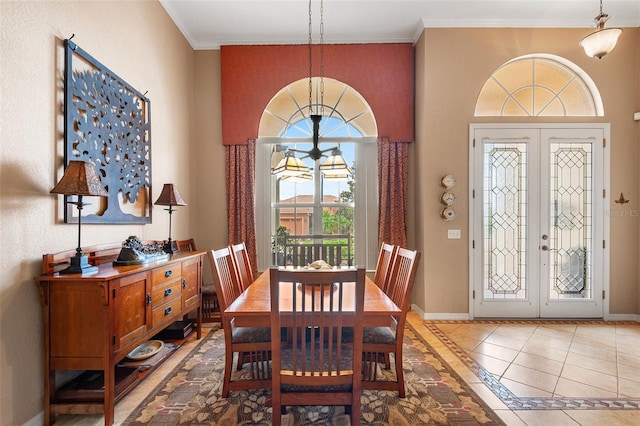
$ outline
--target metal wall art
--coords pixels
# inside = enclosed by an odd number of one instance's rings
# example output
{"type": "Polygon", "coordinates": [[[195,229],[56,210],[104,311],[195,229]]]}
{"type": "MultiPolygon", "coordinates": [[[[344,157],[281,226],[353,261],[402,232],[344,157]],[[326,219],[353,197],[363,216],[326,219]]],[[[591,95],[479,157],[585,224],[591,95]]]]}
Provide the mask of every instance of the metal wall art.
{"type": "MultiPolygon", "coordinates": [[[[95,205],[85,211],[89,213],[81,218],[83,223],[150,223],[152,207],[151,182],[151,147],[150,100],[67,38],[65,42],[65,77],[64,110],[65,164],[72,160],[90,161],[94,165],[109,196],[102,201],[96,198],[95,205]]],[[[65,223],[77,222],[72,205],[65,198],[65,223]]]]}

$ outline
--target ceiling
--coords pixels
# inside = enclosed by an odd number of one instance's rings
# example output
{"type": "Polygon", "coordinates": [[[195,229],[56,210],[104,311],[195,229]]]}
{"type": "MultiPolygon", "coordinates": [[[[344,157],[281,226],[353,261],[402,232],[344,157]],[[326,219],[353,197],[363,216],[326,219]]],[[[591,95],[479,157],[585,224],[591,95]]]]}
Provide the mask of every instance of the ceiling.
{"type": "MultiPolygon", "coordinates": [[[[425,27],[476,27],[585,28],[585,36],[594,25],[594,19],[600,12],[599,0],[370,0],[324,0],[324,43],[368,43],[415,42],[425,27]]],[[[305,0],[159,0],[194,49],[217,49],[223,45],[284,44],[308,44],[308,23],[309,3],[305,0]]],[[[640,27],[640,0],[603,0],[603,11],[611,17],[605,27],[640,27]]],[[[313,42],[319,42],[320,0],[312,0],[313,42]]]]}

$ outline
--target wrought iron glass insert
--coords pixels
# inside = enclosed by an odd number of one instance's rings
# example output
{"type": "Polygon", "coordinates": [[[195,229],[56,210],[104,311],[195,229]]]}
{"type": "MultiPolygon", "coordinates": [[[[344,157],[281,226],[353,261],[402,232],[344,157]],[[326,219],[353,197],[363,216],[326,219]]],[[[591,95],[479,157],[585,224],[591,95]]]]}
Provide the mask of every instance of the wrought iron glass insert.
{"type": "Polygon", "coordinates": [[[588,143],[552,143],[550,145],[551,182],[550,193],[551,244],[550,257],[551,271],[549,293],[550,299],[590,299],[592,295],[591,288],[590,259],[592,251],[592,192],[593,188],[592,145],[588,143]]]}
{"type": "MultiPolygon", "coordinates": [[[[151,182],[151,147],[150,100],[70,40],[65,40],[65,71],[64,112],[65,164],[72,160],[82,160],[94,164],[109,195],[105,205],[99,206],[81,219],[86,223],[150,223],[152,207],[151,182]]],[[[65,222],[78,222],[73,216],[72,205],[66,203],[65,222]]]]}
{"type": "Polygon", "coordinates": [[[526,270],[525,263],[526,253],[527,151],[527,146],[523,143],[484,143],[484,167],[485,171],[483,186],[484,195],[483,199],[484,261],[484,276],[483,299],[522,299],[527,297],[526,270]]]}

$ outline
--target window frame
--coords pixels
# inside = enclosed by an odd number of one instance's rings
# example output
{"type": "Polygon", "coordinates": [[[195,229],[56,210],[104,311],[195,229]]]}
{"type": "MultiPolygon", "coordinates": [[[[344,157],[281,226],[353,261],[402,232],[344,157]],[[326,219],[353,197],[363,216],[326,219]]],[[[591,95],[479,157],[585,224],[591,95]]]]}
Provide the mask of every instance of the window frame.
{"type": "MultiPolygon", "coordinates": [[[[356,171],[354,178],[356,191],[353,206],[354,214],[354,248],[355,246],[353,265],[363,265],[369,270],[374,270],[377,257],[378,223],[378,204],[377,137],[321,138],[322,145],[331,146],[339,144],[353,143],[355,147],[355,159],[356,171]]],[[[271,196],[275,189],[275,181],[272,177],[270,167],[271,146],[275,144],[312,143],[311,138],[292,138],[264,137],[256,139],[256,197],[255,201],[256,221],[257,230],[269,230],[256,233],[258,269],[262,271],[271,266],[272,257],[271,252],[271,237],[275,232],[275,206],[271,196]],[[262,179],[265,175],[270,178],[262,179]]]]}

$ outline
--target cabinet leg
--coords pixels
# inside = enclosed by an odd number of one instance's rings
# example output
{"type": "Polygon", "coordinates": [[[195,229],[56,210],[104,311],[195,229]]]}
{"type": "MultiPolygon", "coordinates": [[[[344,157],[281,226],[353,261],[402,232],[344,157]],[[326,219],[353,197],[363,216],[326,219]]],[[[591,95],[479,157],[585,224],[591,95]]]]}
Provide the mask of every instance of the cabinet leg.
{"type": "Polygon", "coordinates": [[[55,423],[56,417],[55,413],[51,409],[51,399],[54,394],[55,390],[55,371],[49,370],[48,362],[45,368],[44,398],[44,418],[45,426],[49,426],[55,423]]]}
{"type": "Polygon", "coordinates": [[[115,383],[115,372],[113,363],[110,363],[104,371],[104,384],[105,388],[104,395],[104,408],[105,426],[109,426],[113,425],[114,421],[114,415],[115,383]]]}
{"type": "Polygon", "coordinates": [[[196,311],[196,315],[197,327],[196,331],[197,333],[197,339],[201,339],[201,334],[202,316],[201,303],[199,303],[199,305],[196,311]]]}

